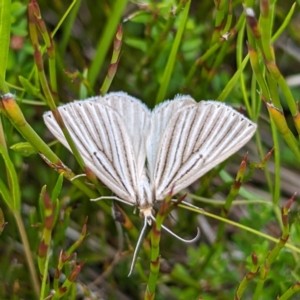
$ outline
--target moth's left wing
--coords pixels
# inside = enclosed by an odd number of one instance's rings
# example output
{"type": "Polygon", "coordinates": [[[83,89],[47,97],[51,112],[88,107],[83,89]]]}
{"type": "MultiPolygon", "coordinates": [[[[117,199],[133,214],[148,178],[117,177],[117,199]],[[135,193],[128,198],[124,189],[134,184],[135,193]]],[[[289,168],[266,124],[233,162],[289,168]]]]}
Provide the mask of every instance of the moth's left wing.
{"type": "Polygon", "coordinates": [[[191,184],[215,166],[226,159],[241,148],[254,135],[257,125],[230,107],[218,102],[212,101],[200,101],[202,102],[184,107],[176,112],[167,125],[164,133],[161,138],[155,164],[155,168],[152,185],[155,191],[156,200],[163,200],[173,187],[173,194],[177,193],[191,184]]]}
{"type": "Polygon", "coordinates": [[[145,144],[145,137],[149,134],[150,122],[150,111],[145,104],[138,99],[131,96],[124,92],[111,92],[102,97],[99,97],[96,101],[104,105],[108,105],[120,115],[124,122],[124,125],[126,128],[127,133],[132,141],[132,146],[137,162],[138,174],[140,177],[144,170],[145,166],[146,155],[145,144]]]}
{"type": "MultiPolygon", "coordinates": [[[[110,106],[104,104],[100,99],[90,99],[92,100],[78,101],[62,106],[58,108],[65,125],[71,136],[86,165],[94,172],[97,177],[119,197],[132,204],[137,204],[137,194],[138,184],[137,163],[135,154],[133,148],[133,141],[128,133],[126,126],[126,122],[119,113],[110,106]]],[[[50,112],[44,114],[44,120],[47,126],[57,139],[70,150],[68,143],[63,134],[52,113],[50,112]]]]}

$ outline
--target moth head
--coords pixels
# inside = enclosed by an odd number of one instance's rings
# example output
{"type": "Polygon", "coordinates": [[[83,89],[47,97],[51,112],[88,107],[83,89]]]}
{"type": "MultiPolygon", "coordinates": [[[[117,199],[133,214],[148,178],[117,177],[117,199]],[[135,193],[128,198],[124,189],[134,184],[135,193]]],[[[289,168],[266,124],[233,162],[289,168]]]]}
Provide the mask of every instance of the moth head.
{"type": "Polygon", "coordinates": [[[140,209],[140,216],[141,218],[145,218],[146,219],[148,224],[151,225],[152,225],[152,220],[154,219],[155,211],[152,206],[151,207],[140,209]]]}

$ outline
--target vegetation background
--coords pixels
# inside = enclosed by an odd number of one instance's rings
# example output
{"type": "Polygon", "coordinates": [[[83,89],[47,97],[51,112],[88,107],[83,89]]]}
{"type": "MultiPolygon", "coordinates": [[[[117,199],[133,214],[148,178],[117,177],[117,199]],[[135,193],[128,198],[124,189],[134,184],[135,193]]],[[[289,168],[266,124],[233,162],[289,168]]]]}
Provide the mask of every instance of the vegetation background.
{"type": "MultiPolygon", "coordinates": [[[[0,299],[259,299],[300,299],[300,250],[299,201],[292,196],[300,190],[299,169],[300,155],[299,146],[300,120],[297,103],[300,94],[299,57],[300,2],[265,0],[230,1],[226,0],[204,1],[173,0],[153,1],[87,1],[28,1],[0,0],[0,86],[1,92],[0,161],[0,223],[2,230],[0,241],[0,299]],[[108,91],[124,91],[142,100],[151,108],[165,99],[171,99],[178,94],[189,94],[197,100],[214,99],[225,102],[241,111],[259,125],[257,133],[250,143],[227,161],[204,176],[190,188],[186,199],[201,207],[204,211],[176,208],[163,224],[179,235],[190,239],[200,227],[202,237],[193,244],[185,244],[163,232],[161,236],[151,237],[152,231],[146,237],[133,274],[127,277],[142,219],[124,204],[113,205],[112,201],[92,202],[88,199],[99,196],[97,189],[86,183],[88,178],[69,179],[83,172],[76,160],[63,146],[56,142],[43,123],[42,116],[44,112],[64,103],[104,93],[108,91]],[[149,263],[160,255],[160,264],[149,263]],[[153,247],[160,239],[160,248],[153,247]],[[244,155],[249,151],[248,162],[244,155]]],[[[105,196],[110,194],[102,185],[99,189],[105,196]]]]}

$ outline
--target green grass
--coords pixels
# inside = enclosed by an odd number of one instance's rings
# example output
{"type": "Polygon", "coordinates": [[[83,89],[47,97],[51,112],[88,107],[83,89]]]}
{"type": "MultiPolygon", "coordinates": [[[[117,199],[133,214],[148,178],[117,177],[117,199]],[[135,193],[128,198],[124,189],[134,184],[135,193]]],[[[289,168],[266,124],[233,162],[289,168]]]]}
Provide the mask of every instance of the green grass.
{"type": "MultiPolygon", "coordinates": [[[[261,0],[258,7],[256,1],[145,1],[139,7],[136,1],[52,1],[30,1],[29,9],[22,1],[0,0],[0,113],[0,299],[103,299],[276,299],[300,299],[299,290],[300,232],[297,195],[293,198],[294,193],[299,191],[300,150],[299,145],[300,119],[297,102],[300,96],[299,84],[294,86],[289,85],[288,77],[299,73],[299,61],[291,53],[291,46],[299,50],[299,32],[297,18],[300,3],[261,0]],[[169,211],[168,203],[157,209],[157,223],[145,238],[133,274],[128,277],[133,252],[143,220],[126,205],[109,201],[93,202],[89,199],[111,194],[86,168],[74,144],[72,148],[74,156],[53,139],[42,120],[42,114],[51,109],[55,114],[57,106],[71,101],[105,93],[110,91],[124,91],[140,99],[151,108],[165,99],[171,99],[178,94],[189,94],[198,101],[212,99],[224,102],[240,110],[259,125],[255,137],[244,148],[204,176],[188,189],[188,196],[202,211],[179,205],[169,218],[165,218],[169,211]],[[192,244],[184,244],[159,229],[162,223],[183,238],[192,238],[200,226],[201,234],[199,241],[192,244]],[[87,177],[71,178],[86,171],[87,177]],[[247,8],[254,8],[255,16],[247,8]]],[[[61,124],[67,139],[69,134],[61,124]]]]}

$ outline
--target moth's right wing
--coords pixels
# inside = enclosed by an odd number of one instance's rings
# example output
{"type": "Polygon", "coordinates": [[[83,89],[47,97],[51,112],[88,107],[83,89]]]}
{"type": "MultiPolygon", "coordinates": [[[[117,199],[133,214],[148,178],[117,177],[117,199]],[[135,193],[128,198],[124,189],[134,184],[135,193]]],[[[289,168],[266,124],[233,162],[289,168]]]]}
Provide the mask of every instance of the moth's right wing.
{"type": "MultiPolygon", "coordinates": [[[[111,189],[117,196],[133,204],[137,204],[137,183],[138,185],[137,163],[133,147],[134,142],[128,133],[124,118],[114,109],[110,106],[104,104],[96,99],[91,100],[79,101],[62,106],[58,108],[65,125],[81,155],[85,163],[105,185],[111,189]]],[[[68,143],[65,138],[51,111],[44,114],[44,119],[47,126],[56,138],[70,150],[68,143]]]]}
{"type": "Polygon", "coordinates": [[[250,140],[256,129],[256,125],[244,116],[225,104],[214,101],[202,101],[199,103],[185,106],[175,112],[167,124],[164,131],[160,137],[160,141],[156,157],[154,173],[151,187],[155,190],[156,200],[162,200],[172,189],[174,194],[187,187],[211,169],[237,151],[250,140]]]}

